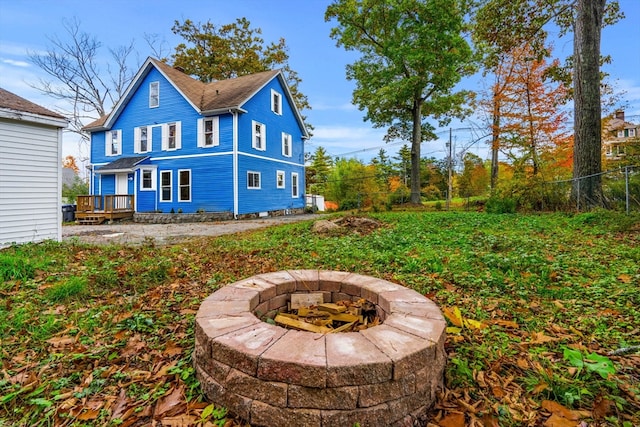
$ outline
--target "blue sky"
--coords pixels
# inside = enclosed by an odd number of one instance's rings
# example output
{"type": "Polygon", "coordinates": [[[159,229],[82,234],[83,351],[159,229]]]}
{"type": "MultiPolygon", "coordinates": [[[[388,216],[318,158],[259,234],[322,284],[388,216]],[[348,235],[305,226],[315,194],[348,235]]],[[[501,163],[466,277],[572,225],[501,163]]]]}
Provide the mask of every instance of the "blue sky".
{"type": "MultiPolygon", "coordinates": [[[[290,64],[302,79],[300,88],[308,97],[313,110],[306,112],[309,121],[315,127],[314,136],[307,144],[307,152],[322,146],[333,156],[357,157],[367,162],[381,147],[393,155],[402,143],[389,145],[383,142],[384,129],[376,129],[363,119],[364,113],[351,104],[351,96],[355,83],[345,80],[345,66],[358,58],[357,53],[338,48],[329,36],[332,24],[324,21],[324,12],[330,0],[179,0],[0,0],[0,86],[45,107],[55,108],[57,101],[42,96],[27,84],[46,76],[28,61],[27,51],[42,52],[50,45],[47,36],[67,37],[62,25],[63,19],[78,18],[83,30],[97,37],[102,43],[106,61],[108,47],[116,47],[134,42],[136,47],[135,68],[151,53],[144,39],[144,34],[157,34],[170,49],[182,41],[170,31],[175,20],[209,21],[219,25],[234,22],[236,18],[246,17],[254,28],[261,28],[266,43],[284,37],[289,48],[290,64]]],[[[640,116],[640,0],[619,0],[626,18],[614,26],[605,28],[602,37],[602,53],[612,55],[613,63],[605,68],[618,89],[625,91],[626,116],[640,116]]],[[[439,158],[444,157],[448,129],[439,129],[440,140],[423,143],[422,154],[439,158]]],[[[454,142],[459,150],[483,132],[454,131],[454,142]]],[[[572,52],[572,37],[566,36],[554,42],[556,56],[563,57],[572,52]]],[[[83,157],[78,151],[77,137],[69,135],[64,138],[63,153],[83,157]]],[[[482,81],[476,77],[463,80],[459,86],[474,90],[482,90],[482,81]]],[[[471,120],[461,123],[451,123],[454,129],[477,127],[479,120],[471,120]]],[[[470,148],[486,159],[486,146],[480,143],[470,148]]]]}

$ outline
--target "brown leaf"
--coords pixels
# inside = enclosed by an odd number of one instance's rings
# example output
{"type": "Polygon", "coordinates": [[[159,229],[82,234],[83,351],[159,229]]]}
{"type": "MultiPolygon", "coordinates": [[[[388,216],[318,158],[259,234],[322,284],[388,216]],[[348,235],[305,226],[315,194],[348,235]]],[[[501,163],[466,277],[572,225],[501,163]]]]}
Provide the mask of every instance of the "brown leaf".
{"type": "Polygon", "coordinates": [[[169,357],[181,354],[183,351],[183,349],[175,344],[171,341],[168,341],[165,349],[164,354],[169,357]]]}
{"type": "Polygon", "coordinates": [[[612,409],[614,405],[614,402],[606,398],[598,395],[594,401],[593,409],[592,413],[594,418],[597,420],[601,420],[610,414],[612,409]]]}
{"type": "Polygon", "coordinates": [[[577,411],[573,411],[556,402],[548,400],[544,400],[541,404],[542,408],[553,414],[571,421],[576,421],[580,419],[580,415],[577,411]]]}
{"type": "Polygon", "coordinates": [[[485,427],[500,427],[499,420],[498,418],[491,414],[484,414],[482,418],[482,422],[485,427]]]}
{"type": "Polygon", "coordinates": [[[90,409],[88,409],[88,410],[80,414],[76,417],[79,420],[84,421],[93,420],[98,418],[100,414],[100,410],[90,409]]]}
{"type": "Polygon", "coordinates": [[[438,425],[441,427],[465,427],[465,418],[464,414],[460,413],[449,413],[444,418],[439,421],[438,425]]]}
{"type": "Polygon", "coordinates": [[[628,274],[620,274],[617,279],[626,284],[628,284],[632,282],[632,277],[628,274]]]}
{"type": "Polygon", "coordinates": [[[165,417],[161,419],[162,426],[179,427],[189,427],[197,423],[198,418],[192,415],[183,415],[185,414],[177,416],[171,417],[165,417]]]}
{"type": "Polygon", "coordinates": [[[75,337],[63,336],[61,337],[55,337],[50,339],[45,342],[47,342],[55,347],[62,347],[74,344],[75,342],[75,337]]]}
{"type": "Polygon", "coordinates": [[[121,417],[126,411],[128,400],[126,396],[126,389],[122,388],[119,395],[117,399],[111,416],[111,420],[113,420],[121,417]]]}
{"type": "Polygon", "coordinates": [[[183,387],[181,386],[174,389],[169,393],[159,399],[156,405],[153,418],[158,419],[164,416],[174,415],[177,413],[186,409],[186,403],[183,394],[183,387]]]}
{"type": "Polygon", "coordinates": [[[565,418],[555,414],[552,414],[545,422],[543,425],[546,427],[576,427],[576,422],[565,418]]]}

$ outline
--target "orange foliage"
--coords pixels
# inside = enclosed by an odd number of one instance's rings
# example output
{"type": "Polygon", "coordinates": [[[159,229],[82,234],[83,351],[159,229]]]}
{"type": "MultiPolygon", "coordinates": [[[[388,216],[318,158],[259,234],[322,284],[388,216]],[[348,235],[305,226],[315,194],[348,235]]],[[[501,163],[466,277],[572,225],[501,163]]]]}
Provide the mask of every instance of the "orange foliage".
{"type": "Polygon", "coordinates": [[[63,159],[62,164],[63,168],[68,168],[74,170],[74,172],[78,173],[81,171],[80,170],[76,162],[76,161],[75,157],[71,155],[68,155],[63,159]]]}

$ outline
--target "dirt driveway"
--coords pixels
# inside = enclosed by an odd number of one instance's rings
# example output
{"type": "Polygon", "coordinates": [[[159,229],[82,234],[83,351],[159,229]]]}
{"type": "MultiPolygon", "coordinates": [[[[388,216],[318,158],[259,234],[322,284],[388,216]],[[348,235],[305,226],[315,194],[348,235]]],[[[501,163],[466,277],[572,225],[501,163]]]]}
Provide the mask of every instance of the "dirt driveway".
{"type": "Polygon", "coordinates": [[[241,232],[283,224],[317,219],[321,219],[324,215],[305,214],[246,220],[237,220],[197,223],[167,224],[146,224],[130,222],[96,225],[63,225],[62,230],[62,237],[64,241],[76,239],[83,243],[100,244],[137,244],[151,238],[156,244],[172,244],[199,236],[216,236],[241,232]]]}

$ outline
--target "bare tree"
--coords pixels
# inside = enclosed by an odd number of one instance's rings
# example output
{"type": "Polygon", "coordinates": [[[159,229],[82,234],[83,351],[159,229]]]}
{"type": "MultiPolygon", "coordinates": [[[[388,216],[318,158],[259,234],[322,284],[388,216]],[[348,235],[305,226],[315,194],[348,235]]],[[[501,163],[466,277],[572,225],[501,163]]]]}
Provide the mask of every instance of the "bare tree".
{"type": "Polygon", "coordinates": [[[108,50],[109,56],[103,60],[100,54],[102,43],[95,37],[81,30],[79,21],[74,18],[62,21],[67,37],[63,39],[57,36],[47,37],[51,44],[44,53],[29,52],[30,60],[48,75],[49,79],[42,79],[30,85],[42,93],[64,102],[69,107],[58,107],[59,112],[70,119],[70,130],[82,136],[84,142],[88,142],[88,136],[82,131],[82,127],[89,122],[96,119],[110,111],[126,89],[133,77],[133,73],[127,65],[129,56],[134,50],[133,41],[128,45],[108,50]],[[104,72],[99,66],[104,62],[104,72]]]}

